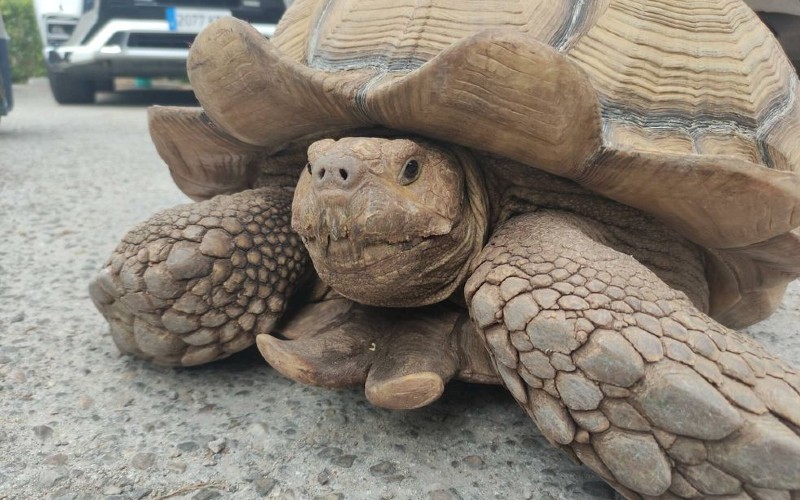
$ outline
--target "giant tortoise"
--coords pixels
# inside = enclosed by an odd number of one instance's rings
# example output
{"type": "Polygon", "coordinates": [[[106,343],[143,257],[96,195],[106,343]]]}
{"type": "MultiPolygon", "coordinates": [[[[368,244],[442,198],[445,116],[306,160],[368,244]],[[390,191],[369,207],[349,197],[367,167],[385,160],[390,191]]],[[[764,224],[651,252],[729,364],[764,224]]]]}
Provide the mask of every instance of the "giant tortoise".
{"type": "Polygon", "coordinates": [[[776,309],[787,285],[800,271],[800,110],[798,78],[773,36],[741,0],[540,0],[447,2],[443,0],[295,0],[272,40],[265,40],[243,21],[221,19],[197,36],[187,67],[202,109],[154,108],[150,113],[151,135],[179,187],[198,202],[161,213],[129,232],[91,288],[92,298],[108,320],[119,349],[164,363],[186,365],[208,362],[257,343],[264,357],[284,374],[304,382],[328,386],[364,384],[370,401],[391,408],[414,408],[434,401],[452,376],[483,382],[501,381],[546,436],[630,498],[799,498],[800,490],[800,373],[734,329],[762,320],[776,309]]]}

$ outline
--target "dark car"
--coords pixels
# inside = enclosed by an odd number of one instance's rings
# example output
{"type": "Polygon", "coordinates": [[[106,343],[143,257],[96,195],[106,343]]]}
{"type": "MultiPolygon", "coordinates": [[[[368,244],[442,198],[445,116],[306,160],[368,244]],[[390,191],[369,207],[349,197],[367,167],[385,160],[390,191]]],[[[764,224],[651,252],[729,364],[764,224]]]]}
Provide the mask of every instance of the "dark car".
{"type": "Polygon", "coordinates": [[[13,98],[10,69],[10,61],[8,51],[8,36],[4,26],[2,17],[0,14],[0,116],[6,115],[13,107],[13,98]]]}
{"type": "Polygon", "coordinates": [[[781,44],[795,68],[800,68],[800,0],[746,0],[747,4],[756,12],[764,23],[769,27],[781,44]]]}

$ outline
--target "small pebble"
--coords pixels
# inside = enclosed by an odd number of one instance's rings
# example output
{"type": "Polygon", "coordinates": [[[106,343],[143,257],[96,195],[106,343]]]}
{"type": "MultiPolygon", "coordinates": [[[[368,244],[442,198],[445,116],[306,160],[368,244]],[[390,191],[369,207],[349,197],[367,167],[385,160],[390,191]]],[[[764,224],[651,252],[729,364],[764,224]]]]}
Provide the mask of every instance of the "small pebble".
{"type": "Polygon", "coordinates": [[[131,465],[135,468],[142,470],[146,470],[150,468],[154,463],[155,459],[155,455],[152,453],[138,453],[134,455],[131,461],[131,465]]]}
{"type": "Polygon", "coordinates": [[[224,438],[221,438],[214,440],[207,443],[207,447],[214,453],[217,454],[223,451],[226,446],[226,442],[224,438]]]}
{"type": "Polygon", "coordinates": [[[345,468],[349,468],[353,466],[354,462],[357,457],[354,455],[342,455],[337,457],[336,457],[331,460],[331,464],[340,467],[345,468]]]}
{"type": "Polygon", "coordinates": [[[46,425],[40,425],[32,427],[36,436],[43,440],[43,441],[49,439],[53,434],[53,429],[46,425]]]}
{"type": "Polygon", "coordinates": [[[370,471],[372,475],[377,476],[389,476],[397,473],[397,466],[393,462],[387,461],[382,461],[370,467],[370,471]]]}
{"type": "Polygon", "coordinates": [[[196,450],[199,449],[199,445],[195,442],[191,441],[187,441],[185,442],[179,443],[177,446],[178,449],[184,452],[191,452],[196,450]]]}
{"type": "Polygon", "coordinates": [[[209,500],[215,498],[219,498],[223,495],[217,490],[209,488],[205,488],[196,492],[191,498],[194,500],[209,500]]]}
{"type": "Polygon", "coordinates": [[[262,496],[264,496],[270,493],[276,485],[276,482],[273,478],[266,476],[258,478],[254,481],[254,485],[257,493],[262,496]]]}
{"type": "Polygon", "coordinates": [[[140,500],[148,496],[152,493],[152,489],[148,488],[141,488],[134,490],[131,494],[131,496],[132,500],[140,500]]]}
{"type": "Polygon", "coordinates": [[[275,498],[277,500],[296,500],[297,496],[293,489],[289,488],[283,489],[282,488],[277,490],[272,493],[271,498],[275,498]]]}
{"type": "Polygon", "coordinates": [[[258,439],[263,439],[269,436],[269,425],[263,422],[255,422],[249,426],[248,430],[250,434],[254,437],[258,439]]]}
{"type": "Polygon", "coordinates": [[[429,500],[462,500],[462,498],[455,488],[451,488],[449,489],[442,489],[431,491],[429,494],[429,500]]]}
{"type": "Polygon", "coordinates": [[[118,487],[120,486],[113,485],[105,488],[104,487],[103,494],[106,495],[120,495],[122,492],[122,488],[118,487]]]}
{"type": "Polygon", "coordinates": [[[321,458],[333,458],[342,455],[343,451],[342,449],[335,447],[325,447],[317,453],[317,456],[321,458]]]}
{"type": "Polygon", "coordinates": [[[168,463],[168,469],[176,473],[184,473],[187,468],[187,464],[183,462],[179,461],[172,461],[168,463]]]}
{"type": "Polygon", "coordinates": [[[67,455],[65,454],[60,453],[51,455],[45,458],[45,463],[49,465],[64,465],[67,461],[67,455]]]}
{"type": "Polygon", "coordinates": [[[65,480],[67,477],[67,473],[65,469],[61,468],[55,469],[50,469],[43,471],[39,477],[39,485],[45,488],[51,488],[61,481],[65,480]]]}
{"type": "Polygon", "coordinates": [[[60,493],[54,494],[52,497],[51,496],[52,500],[76,500],[77,498],[77,494],[75,493],[69,492],[65,492],[64,493],[60,493]]]}
{"type": "Polygon", "coordinates": [[[478,456],[474,455],[465,456],[463,460],[469,467],[477,469],[483,468],[485,464],[482,458],[478,456]]]}

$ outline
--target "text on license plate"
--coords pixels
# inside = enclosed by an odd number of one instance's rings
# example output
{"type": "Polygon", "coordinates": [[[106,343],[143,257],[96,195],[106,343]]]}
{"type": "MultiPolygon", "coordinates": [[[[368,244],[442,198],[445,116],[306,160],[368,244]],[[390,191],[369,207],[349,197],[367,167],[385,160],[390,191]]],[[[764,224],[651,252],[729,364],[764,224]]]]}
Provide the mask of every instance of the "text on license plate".
{"type": "Polygon", "coordinates": [[[168,7],[166,10],[166,19],[169,25],[169,31],[188,32],[198,32],[217,19],[231,15],[231,11],[216,9],[212,10],[174,7],[168,7]]]}

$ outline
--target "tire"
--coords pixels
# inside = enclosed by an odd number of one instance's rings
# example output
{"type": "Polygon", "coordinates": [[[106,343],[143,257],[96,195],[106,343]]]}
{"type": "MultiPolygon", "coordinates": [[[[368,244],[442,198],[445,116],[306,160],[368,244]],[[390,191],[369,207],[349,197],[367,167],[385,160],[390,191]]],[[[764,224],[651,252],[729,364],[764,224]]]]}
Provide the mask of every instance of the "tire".
{"type": "Polygon", "coordinates": [[[92,80],[77,78],[70,75],[48,71],[50,86],[53,96],[59,104],[88,104],[93,103],[95,99],[96,83],[92,80]]]}

